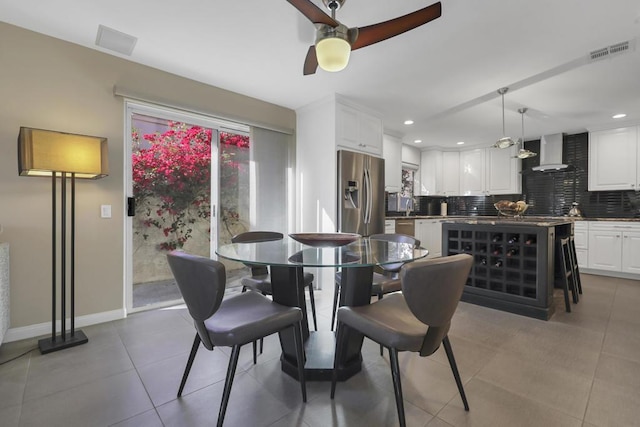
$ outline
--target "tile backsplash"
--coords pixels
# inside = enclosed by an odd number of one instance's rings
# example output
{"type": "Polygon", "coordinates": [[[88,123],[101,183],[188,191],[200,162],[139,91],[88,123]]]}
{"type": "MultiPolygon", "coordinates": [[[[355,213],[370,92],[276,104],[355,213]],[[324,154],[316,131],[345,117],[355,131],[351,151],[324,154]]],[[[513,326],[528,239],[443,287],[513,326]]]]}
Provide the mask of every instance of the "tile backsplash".
{"type": "MultiPolygon", "coordinates": [[[[526,215],[560,216],[567,215],[574,201],[578,203],[584,217],[592,217],[623,218],[640,217],[640,192],[628,191],[608,191],[588,192],[588,132],[563,136],[563,163],[570,165],[569,170],[550,172],[532,172],[531,167],[539,165],[539,157],[524,159],[522,165],[522,194],[491,196],[461,196],[444,198],[440,196],[417,196],[416,212],[423,215],[439,215],[439,203],[445,199],[448,204],[448,215],[498,215],[493,204],[500,200],[525,200],[530,206],[526,215]]],[[[525,147],[535,152],[539,152],[540,140],[525,141],[525,147]]]]}

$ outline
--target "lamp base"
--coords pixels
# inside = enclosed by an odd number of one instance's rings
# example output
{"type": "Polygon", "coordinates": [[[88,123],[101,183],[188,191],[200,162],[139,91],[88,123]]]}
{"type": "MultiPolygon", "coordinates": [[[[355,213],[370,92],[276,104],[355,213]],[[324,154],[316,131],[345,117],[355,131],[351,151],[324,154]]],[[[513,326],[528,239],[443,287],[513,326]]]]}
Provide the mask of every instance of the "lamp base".
{"type": "Polygon", "coordinates": [[[39,340],[38,344],[41,354],[46,354],[52,352],[57,351],[87,343],[88,339],[82,330],[75,330],[73,337],[70,332],[67,332],[64,337],[65,339],[60,335],[55,336],[55,342],[52,337],[39,340]]]}

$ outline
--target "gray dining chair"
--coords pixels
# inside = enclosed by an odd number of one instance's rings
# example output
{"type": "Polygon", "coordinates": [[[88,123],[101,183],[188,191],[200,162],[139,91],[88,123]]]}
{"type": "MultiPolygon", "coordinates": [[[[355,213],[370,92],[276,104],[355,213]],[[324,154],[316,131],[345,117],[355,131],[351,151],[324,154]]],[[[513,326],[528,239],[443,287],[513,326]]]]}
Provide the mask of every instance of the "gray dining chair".
{"type": "MultiPolygon", "coordinates": [[[[372,296],[376,296],[381,300],[385,294],[400,291],[401,287],[400,281],[398,273],[404,263],[395,263],[379,266],[381,272],[374,272],[372,286],[372,296]]],[[[412,244],[417,247],[421,245],[421,241],[412,236],[398,233],[387,233],[383,234],[376,234],[369,236],[369,239],[400,243],[405,243],[412,244]]],[[[335,275],[334,296],[331,323],[331,331],[334,327],[336,312],[338,306],[342,274],[339,270],[335,275]]]]}
{"type": "MultiPolygon", "coordinates": [[[[242,277],[241,282],[243,287],[242,292],[251,289],[260,292],[264,295],[272,295],[272,287],[267,266],[263,265],[249,264],[244,264],[251,269],[251,276],[242,277]]],[[[250,243],[279,240],[283,239],[283,234],[278,232],[266,231],[248,231],[232,237],[232,243],[250,243]]],[[[304,287],[309,289],[309,296],[312,313],[314,328],[317,332],[317,323],[315,301],[313,286],[314,274],[305,271],[303,275],[304,283],[304,287]]]]}
{"type": "Polygon", "coordinates": [[[398,355],[399,351],[415,352],[424,357],[431,355],[443,344],[449,362],[466,411],[469,407],[450,343],[447,334],[450,327],[452,317],[457,307],[473,262],[473,257],[466,253],[450,256],[415,262],[402,266],[400,273],[402,292],[394,294],[368,305],[354,307],[344,306],[339,308],[337,316],[337,345],[334,362],[331,391],[331,399],[335,396],[338,362],[343,351],[342,337],[350,329],[358,331],[367,337],[389,349],[391,369],[400,427],[406,426],[398,355]]]}
{"type": "Polygon", "coordinates": [[[303,402],[306,402],[306,386],[304,374],[304,363],[303,342],[301,326],[302,316],[301,308],[295,307],[287,307],[276,303],[256,292],[243,293],[223,300],[226,281],[226,272],[223,264],[214,260],[177,251],[167,254],[168,263],[194,323],[196,334],[177,395],[180,398],[200,344],[211,351],[217,346],[232,347],[217,423],[218,427],[222,426],[224,419],[241,347],[246,344],[289,328],[293,328],[298,370],[303,402]]]}

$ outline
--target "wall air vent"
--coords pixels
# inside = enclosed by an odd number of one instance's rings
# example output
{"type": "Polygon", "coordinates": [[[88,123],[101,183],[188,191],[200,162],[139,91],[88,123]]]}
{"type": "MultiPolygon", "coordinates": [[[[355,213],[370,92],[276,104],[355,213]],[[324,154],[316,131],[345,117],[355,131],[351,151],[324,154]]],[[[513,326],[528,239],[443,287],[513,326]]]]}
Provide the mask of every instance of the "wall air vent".
{"type": "Polygon", "coordinates": [[[622,53],[623,52],[629,50],[629,43],[630,42],[627,41],[619,43],[609,46],[609,50],[610,54],[622,53]]]}
{"type": "Polygon", "coordinates": [[[589,59],[592,61],[600,60],[611,56],[629,52],[634,50],[635,46],[635,39],[630,41],[626,41],[618,43],[599,49],[589,52],[589,59]]]}
{"type": "Polygon", "coordinates": [[[593,60],[603,59],[609,55],[609,49],[607,48],[603,48],[590,52],[590,59],[593,60]]]}

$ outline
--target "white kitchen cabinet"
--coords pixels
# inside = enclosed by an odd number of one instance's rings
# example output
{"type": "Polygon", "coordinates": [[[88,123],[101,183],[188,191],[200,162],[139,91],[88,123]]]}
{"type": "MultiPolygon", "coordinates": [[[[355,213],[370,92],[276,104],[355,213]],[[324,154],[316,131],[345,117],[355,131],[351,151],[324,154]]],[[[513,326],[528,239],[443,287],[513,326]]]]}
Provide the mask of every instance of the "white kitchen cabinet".
{"type": "Polygon", "coordinates": [[[623,231],[622,252],[622,272],[634,274],[640,274],[640,227],[638,227],[638,231],[623,231]]]}
{"type": "Polygon", "coordinates": [[[471,150],[465,150],[460,152],[460,181],[459,186],[461,195],[465,196],[476,195],[485,195],[485,149],[475,149],[471,150]]]}
{"type": "Polygon", "coordinates": [[[460,194],[460,152],[456,151],[448,151],[444,152],[437,150],[430,150],[421,152],[420,177],[421,175],[420,191],[419,195],[429,195],[456,196],[460,194]]]}
{"type": "Polygon", "coordinates": [[[405,144],[402,147],[402,163],[413,166],[415,169],[419,169],[421,164],[421,152],[418,148],[409,146],[405,144]]]}
{"type": "Polygon", "coordinates": [[[588,255],[589,263],[588,267],[591,269],[620,272],[634,274],[640,274],[640,225],[623,222],[602,222],[592,221],[589,225],[589,246],[588,255]]]}
{"type": "Polygon", "coordinates": [[[442,228],[440,220],[428,219],[419,219],[415,221],[415,237],[420,240],[422,247],[426,248],[429,252],[428,258],[440,257],[442,254],[442,228]]]}
{"type": "Polygon", "coordinates": [[[576,221],[574,224],[574,240],[576,252],[576,257],[578,262],[578,266],[582,268],[588,268],[588,242],[589,238],[588,221],[576,221]]]}
{"type": "Polygon", "coordinates": [[[427,196],[432,195],[442,195],[442,185],[443,155],[442,151],[435,150],[421,151],[420,170],[421,179],[419,193],[421,195],[427,196]]]}
{"type": "Polygon", "coordinates": [[[401,188],[402,169],[402,145],[400,139],[386,134],[383,137],[383,157],[385,160],[385,191],[393,193],[394,192],[399,192],[401,188]]]}
{"type": "Polygon", "coordinates": [[[442,152],[442,190],[440,194],[447,196],[455,196],[460,194],[460,152],[442,152]]]}
{"type": "Polygon", "coordinates": [[[485,172],[486,194],[490,195],[509,194],[520,194],[522,191],[521,166],[522,162],[516,156],[518,149],[515,145],[506,149],[486,148],[486,168],[485,172]]]}
{"type": "Polygon", "coordinates": [[[349,149],[376,155],[382,156],[383,127],[381,118],[346,103],[338,98],[336,105],[336,137],[337,145],[349,149]]]}
{"type": "Polygon", "coordinates": [[[621,271],[622,263],[622,236],[620,231],[594,230],[589,230],[589,268],[601,270],[614,271],[621,271]]]}
{"type": "Polygon", "coordinates": [[[588,191],[631,190],[640,189],[640,152],[638,136],[638,126],[590,132],[589,137],[589,162],[588,191]]]}
{"type": "Polygon", "coordinates": [[[395,232],[395,220],[387,219],[385,221],[385,234],[394,234],[395,232]]]}

